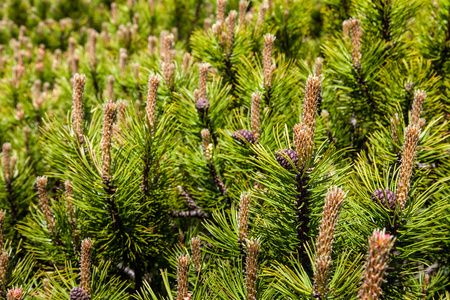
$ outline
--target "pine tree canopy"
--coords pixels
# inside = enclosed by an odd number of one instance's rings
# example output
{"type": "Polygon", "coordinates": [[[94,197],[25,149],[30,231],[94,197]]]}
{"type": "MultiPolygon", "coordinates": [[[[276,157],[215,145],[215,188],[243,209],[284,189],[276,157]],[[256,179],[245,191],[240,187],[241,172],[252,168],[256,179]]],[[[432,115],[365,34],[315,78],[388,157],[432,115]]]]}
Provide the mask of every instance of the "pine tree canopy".
{"type": "Polygon", "coordinates": [[[2,0],[0,10],[0,300],[207,300],[387,299],[450,300],[450,0],[2,0]]]}

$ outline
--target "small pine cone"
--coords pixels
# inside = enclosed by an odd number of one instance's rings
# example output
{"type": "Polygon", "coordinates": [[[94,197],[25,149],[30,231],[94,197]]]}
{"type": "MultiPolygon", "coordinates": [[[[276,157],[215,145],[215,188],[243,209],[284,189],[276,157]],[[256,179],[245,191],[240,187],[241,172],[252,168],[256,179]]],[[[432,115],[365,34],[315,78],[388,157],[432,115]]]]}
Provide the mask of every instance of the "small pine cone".
{"type": "Polygon", "coordinates": [[[82,289],[78,287],[76,287],[72,289],[70,293],[70,300],[90,300],[90,298],[88,294],[82,289]]]}
{"type": "Polygon", "coordinates": [[[296,167],[298,163],[298,156],[297,152],[291,149],[283,149],[285,150],[280,150],[276,151],[275,156],[275,157],[277,161],[281,166],[287,170],[291,170],[292,166],[290,162],[285,158],[289,157],[292,162],[293,162],[296,167]]]}
{"type": "Polygon", "coordinates": [[[392,191],[388,189],[384,189],[380,188],[373,191],[372,200],[373,201],[377,203],[381,203],[384,207],[388,208],[388,207],[392,210],[394,210],[396,206],[397,202],[397,198],[396,194],[392,191]],[[386,201],[387,199],[387,203],[386,205],[386,201]]]}
{"type": "Polygon", "coordinates": [[[196,102],[196,108],[198,112],[202,113],[209,109],[210,105],[209,101],[205,98],[199,98],[196,102]]]}
{"type": "Polygon", "coordinates": [[[235,139],[235,140],[243,143],[245,141],[241,138],[244,138],[249,143],[254,143],[255,141],[255,139],[253,133],[248,130],[243,129],[235,131],[232,135],[232,138],[235,139]]]}

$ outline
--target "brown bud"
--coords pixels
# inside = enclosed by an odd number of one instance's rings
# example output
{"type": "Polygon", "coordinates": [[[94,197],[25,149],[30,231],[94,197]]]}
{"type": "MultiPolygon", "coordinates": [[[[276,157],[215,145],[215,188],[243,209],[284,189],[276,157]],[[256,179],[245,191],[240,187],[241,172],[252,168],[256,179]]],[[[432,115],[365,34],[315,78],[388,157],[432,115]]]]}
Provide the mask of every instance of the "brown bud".
{"type": "Polygon", "coordinates": [[[426,119],[422,118],[420,118],[418,122],[418,126],[419,126],[421,130],[425,127],[426,121],[426,119]]]}
{"type": "Polygon", "coordinates": [[[345,20],[343,23],[343,35],[344,39],[348,39],[350,34],[350,30],[351,22],[350,20],[345,20]]]}
{"type": "Polygon", "coordinates": [[[302,119],[302,126],[307,127],[314,134],[315,128],[317,106],[321,92],[321,88],[322,84],[320,77],[310,75],[306,83],[305,96],[303,104],[302,119]]]}
{"type": "Polygon", "coordinates": [[[191,55],[189,53],[185,53],[185,55],[183,57],[183,72],[187,72],[188,68],[190,64],[191,59],[191,55]]]}
{"type": "Polygon", "coordinates": [[[248,7],[249,3],[248,1],[240,1],[239,4],[239,27],[241,27],[245,26],[245,19],[246,11],[248,7]]]}
{"type": "Polygon", "coordinates": [[[188,297],[188,289],[189,285],[188,280],[188,274],[189,270],[190,260],[189,256],[183,256],[183,255],[178,258],[177,263],[177,296],[176,300],[185,300],[186,297],[188,297]]]}
{"type": "Polygon", "coordinates": [[[72,203],[73,195],[72,183],[70,180],[66,180],[68,181],[65,181],[65,191],[66,209],[68,217],[70,223],[74,225],[76,220],[75,219],[75,213],[74,208],[72,203]]]}
{"type": "Polygon", "coordinates": [[[251,126],[253,135],[256,142],[259,141],[260,133],[261,130],[260,125],[260,110],[261,94],[257,92],[256,92],[252,94],[251,117],[251,126]]]}
{"type": "Polygon", "coordinates": [[[315,76],[319,77],[322,73],[323,63],[323,58],[319,57],[317,57],[315,61],[315,76]]]}
{"type": "Polygon", "coordinates": [[[205,63],[203,63],[200,68],[199,83],[199,92],[200,98],[207,98],[207,94],[206,96],[207,90],[207,84],[208,72],[209,64],[205,63]]]}
{"type": "Polygon", "coordinates": [[[120,52],[119,57],[119,69],[122,76],[125,76],[127,60],[128,58],[127,52],[125,48],[121,48],[119,52],[120,52]]]}
{"type": "Polygon", "coordinates": [[[202,149],[204,158],[209,162],[211,161],[211,157],[210,157],[208,152],[208,148],[210,144],[210,133],[208,129],[204,129],[201,131],[202,141],[202,149]]]}
{"type": "Polygon", "coordinates": [[[83,97],[85,82],[85,74],[80,75],[76,73],[73,78],[73,91],[72,98],[73,102],[72,111],[72,119],[73,129],[75,133],[78,137],[79,144],[83,143],[84,137],[83,139],[84,116],[83,101],[83,97]]]}
{"type": "Polygon", "coordinates": [[[136,81],[139,81],[140,79],[140,65],[141,64],[137,63],[134,65],[135,75],[136,81]]]}
{"type": "Polygon", "coordinates": [[[101,148],[102,168],[102,178],[109,178],[110,174],[111,153],[112,139],[113,126],[116,114],[116,108],[115,103],[112,102],[104,104],[103,110],[104,114],[102,130],[101,148]]]}
{"type": "Polygon", "coordinates": [[[273,45],[276,38],[274,35],[270,34],[266,34],[264,37],[263,61],[264,85],[266,86],[269,86],[269,88],[272,84],[272,69],[271,71],[272,63],[272,57],[273,45]]]}
{"type": "Polygon", "coordinates": [[[89,42],[88,40],[89,46],[89,53],[91,70],[95,70],[96,60],[96,44],[98,35],[96,31],[92,29],[92,30],[89,31],[89,42]]]}
{"type": "Polygon", "coordinates": [[[414,95],[414,99],[412,107],[411,118],[411,124],[418,124],[422,113],[422,109],[423,103],[427,96],[426,92],[423,90],[416,90],[414,95]]]}
{"type": "Polygon", "coordinates": [[[23,107],[24,106],[20,103],[19,102],[16,106],[16,119],[20,120],[19,121],[23,119],[25,114],[23,107]]]}
{"type": "Polygon", "coordinates": [[[148,89],[146,107],[147,116],[151,129],[151,133],[153,137],[154,134],[154,128],[155,120],[157,92],[160,81],[160,80],[159,76],[155,75],[151,75],[149,76],[148,85],[148,89]]]}
{"type": "Polygon", "coordinates": [[[110,39],[111,39],[110,35],[108,31],[108,24],[107,22],[103,22],[102,24],[102,28],[101,37],[106,45],[109,44],[110,39]]]}
{"type": "Polygon", "coordinates": [[[6,182],[10,182],[11,178],[10,176],[11,172],[11,144],[9,143],[4,143],[2,147],[2,165],[4,177],[6,182]]]}
{"type": "Polygon", "coordinates": [[[148,49],[149,55],[153,57],[155,52],[156,44],[156,40],[158,39],[154,36],[151,36],[151,34],[148,38],[148,49]]]}
{"type": "Polygon", "coordinates": [[[8,253],[2,250],[0,256],[0,284],[1,286],[5,286],[9,283],[7,281],[8,265],[8,253]]]}
{"type": "Polygon", "coordinates": [[[194,266],[197,272],[200,272],[202,268],[201,253],[200,245],[201,241],[199,237],[195,237],[191,239],[192,255],[194,266]]]}
{"type": "Polygon", "coordinates": [[[226,23],[227,31],[227,37],[228,55],[232,54],[231,53],[231,51],[233,47],[235,31],[236,17],[237,19],[237,12],[233,10],[231,10],[225,22],[226,23]]]}
{"type": "Polygon", "coordinates": [[[41,96],[41,91],[40,89],[41,85],[41,81],[39,80],[35,80],[33,86],[33,98],[32,103],[35,109],[38,110],[39,110],[40,106],[39,105],[39,100],[41,96]]]}
{"type": "Polygon", "coordinates": [[[24,298],[23,292],[21,288],[16,288],[18,289],[10,289],[8,290],[6,299],[9,300],[23,300],[24,298]]]}
{"type": "Polygon", "coordinates": [[[309,128],[302,125],[294,125],[294,144],[297,154],[298,152],[299,168],[303,170],[307,162],[310,158],[313,152],[314,146],[314,134],[309,128]]]}
{"type": "Polygon", "coordinates": [[[92,256],[93,242],[91,239],[87,238],[82,241],[81,249],[80,272],[80,277],[81,279],[80,286],[89,296],[91,293],[91,270],[92,256]]]}
{"type": "Polygon", "coordinates": [[[174,81],[175,66],[174,63],[163,63],[162,66],[162,72],[167,86],[170,90],[173,87],[174,81]]]}
{"type": "Polygon", "coordinates": [[[414,164],[420,132],[421,131],[418,125],[410,124],[405,130],[404,145],[402,157],[401,161],[400,172],[398,179],[397,188],[397,193],[398,201],[403,211],[407,200],[410,187],[410,182],[413,170],[414,164]]]}
{"type": "Polygon", "coordinates": [[[319,232],[316,245],[317,251],[315,259],[314,286],[314,296],[322,300],[328,293],[328,287],[330,268],[332,262],[331,253],[335,235],[335,231],[344,199],[346,195],[342,190],[336,187],[331,187],[328,191],[325,200],[321,222],[320,223],[319,232]]]}
{"type": "Polygon", "coordinates": [[[382,293],[381,284],[382,283],[386,268],[388,267],[387,263],[390,251],[394,243],[395,239],[390,234],[385,234],[385,230],[381,231],[375,230],[373,235],[369,239],[369,245],[363,277],[363,281],[358,294],[358,299],[370,300],[375,299],[379,299],[379,297],[382,293]]]}
{"type": "Polygon", "coordinates": [[[75,74],[79,72],[79,59],[78,55],[74,55],[72,65],[72,73],[75,74]]]}
{"type": "Polygon", "coordinates": [[[164,62],[168,64],[168,63],[172,63],[174,56],[174,45],[175,43],[173,34],[168,34],[165,38],[165,44],[164,51],[165,49],[164,58],[164,62]]]}
{"type": "Polygon", "coordinates": [[[353,66],[358,70],[361,66],[361,56],[362,58],[361,49],[361,43],[362,31],[360,23],[360,20],[356,18],[352,18],[351,20],[350,18],[351,37],[352,47],[352,58],[353,66]]]}
{"type": "Polygon", "coordinates": [[[263,25],[265,17],[265,15],[268,9],[268,5],[264,2],[265,3],[261,4],[258,16],[257,23],[255,28],[255,32],[258,32],[261,28],[263,25]]]}
{"type": "Polygon", "coordinates": [[[207,34],[210,29],[211,25],[212,22],[211,19],[207,18],[204,21],[204,29],[207,34]]]}
{"type": "Polygon", "coordinates": [[[193,94],[195,102],[197,102],[197,101],[200,97],[200,93],[199,89],[195,89],[193,92],[193,94]]]}
{"type": "Polygon", "coordinates": [[[160,34],[160,58],[162,62],[165,62],[166,46],[166,39],[168,35],[168,32],[166,30],[162,30],[160,34]]]}
{"type": "Polygon", "coordinates": [[[68,63],[70,64],[72,61],[75,54],[75,49],[76,41],[72,36],[68,41],[68,63]]]}
{"type": "Polygon", "coordinates": [[[112,2],[110,8],[111,6],[111,14],[113,21],[113,22],[116,26],[118,24],[117,21],[117,4],[114,2],[112,2]]]}
{"type": "Polygon", "coordinates": [[[245,270],[244,283],[246,291],[247,300],[256,300],[257,293],[258,265],[258,260],[260,249],[261,244],[259,240],[251,239],[247,241],[247,247],[246,252],[247,256],[245,270]]]}
{"type": "Polygon", "coordinates": [[[224,24],[225,16],[225,14],[226,0],[217,0],[217,22],[221,24],[224,24]]]}
{"type": "Polygon", "coordinates": [[[249,219],[249,208],[251,200],[251,196],[245,193],[242,193],[240,199],[239,210],[238,225],[239,241],[241,242],[245,242],[247,238],[248,225],[249,219]]]}
{"type": "Polygon", "coordinates": [[[108,97],[110,102],[113,102],[114,98],[114,83],[115,79],[113,75],[110,75],[108,78],[108,82],[107,89],[108,97]]]}

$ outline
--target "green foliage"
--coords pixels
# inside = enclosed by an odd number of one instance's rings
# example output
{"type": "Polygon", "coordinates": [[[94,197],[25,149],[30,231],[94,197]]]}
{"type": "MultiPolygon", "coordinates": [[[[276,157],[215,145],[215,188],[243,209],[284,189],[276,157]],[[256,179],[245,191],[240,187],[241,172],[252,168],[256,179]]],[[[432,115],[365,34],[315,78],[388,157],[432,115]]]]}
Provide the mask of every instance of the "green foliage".
{"type": "Polygon", "coordinates": [[[0,144],[10,143],[14,170],[8,175],[7,150],[3,153],[0,180],[0,208],[6,215],[0,238],[8,257],[5,268],[0,266],[1,298],[11,289],[21,288],[25,299],[68,299],[72,288],[83,287],[86,268],[92,271],[92,299],[248,299],[249,274],[255,274],[256,299],[356,299],[361,286],[370,235],[380,228],[396,238],[386,263],[388,268],[381,285],[382,299],[448,299],[450,238],[449,39],[449,1],[397,0],[251,1],[241,17],[239,0],[229,0],[221,7],[221,1],[83,0],[7,0],[0,8],[0,144]],[[405,133],[417,106],[413,99],[418,88],[428,94],[418,115],[421,129],[405,206],[385,207],[373,192],[381,188],[397,193],[407,139],[405,133]],[[320,225],[323,220],[326,195],[336,185],[346,194],[333,235],[326,295],[318,295],[315,281],[321,244],[320,225]],[[311,154],[306,155],[305,166],[297,164],[295,156],[280,155],[280,149],[305,150],[308,142],[294,135],[294,125],[306,123],[312,97],[318,106],[313,109],[314,131],[305,133],[311,142],[311,154]],[[86,75],[80,121],[74,91],[74,73],[86,75]],[[262,243],[256,266],[249,272],[248,240],[262,243]],[[37,176],[46,176],[49,207],[44,206],[35,186],[37,176]],[[360,20],[360,49],[352,30],[347,35],[343,22],[352,18],[360,20]],[[105,128],[104,108],[115,103],[112,130],[105,128]],[[264,54],[265,34],[276,36],[271,57],[264,54]],[[87,259],[80,246],[87,237],[94,241],[93,253],[87,259]],[[148,76],[156,75],[161,79],[155,96],[148,89],[148,76]],[[315,75],[322,85],[315,95],[306,82],[315,75]],[[239,140],[238,130],[248,130],[257,139],[239,140]],[[192,262],[182,270],[177,261],[186,254],[192,262]],[[203,111],[196,101],[204,96],[209,104],[203,111]],[[262,96],[258,108],[252,96],[256,92],[262,96]],[[56,226],[50,231],[48,210],[56,226]],[[206,80],[199,75],[208,64],[206,80]],[[224,24],[217,22],[223,7],[224,24]],[[65,181],[71,181],[72,190],[65,190],[65,181]],[[200,246],[191,242],[193,237],[200,237],[200,246]],[[229,24],[235,10],[236,24],[229,24]],[[247,209],[243,198],[248,196],[250,203],[247,209]],[[178,294],[186,285],[188,294],[178,294]]]}

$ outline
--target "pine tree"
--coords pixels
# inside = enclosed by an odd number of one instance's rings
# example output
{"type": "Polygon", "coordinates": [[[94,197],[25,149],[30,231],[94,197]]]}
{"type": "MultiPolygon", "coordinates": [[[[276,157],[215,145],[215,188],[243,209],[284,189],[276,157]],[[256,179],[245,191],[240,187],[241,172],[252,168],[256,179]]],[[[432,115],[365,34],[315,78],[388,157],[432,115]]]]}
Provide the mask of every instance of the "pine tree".
{"type": "Polygon", "coordinates": [[[449,65],[449,7],[448,0],[424,1],[419,0],[233,1],[169,0],[85,1],[7,0],[0,9],[0,127],[1,160],[0,179],[0,298],[11,299],[335,299],[449,299],[450,210],[449,65]]]}

